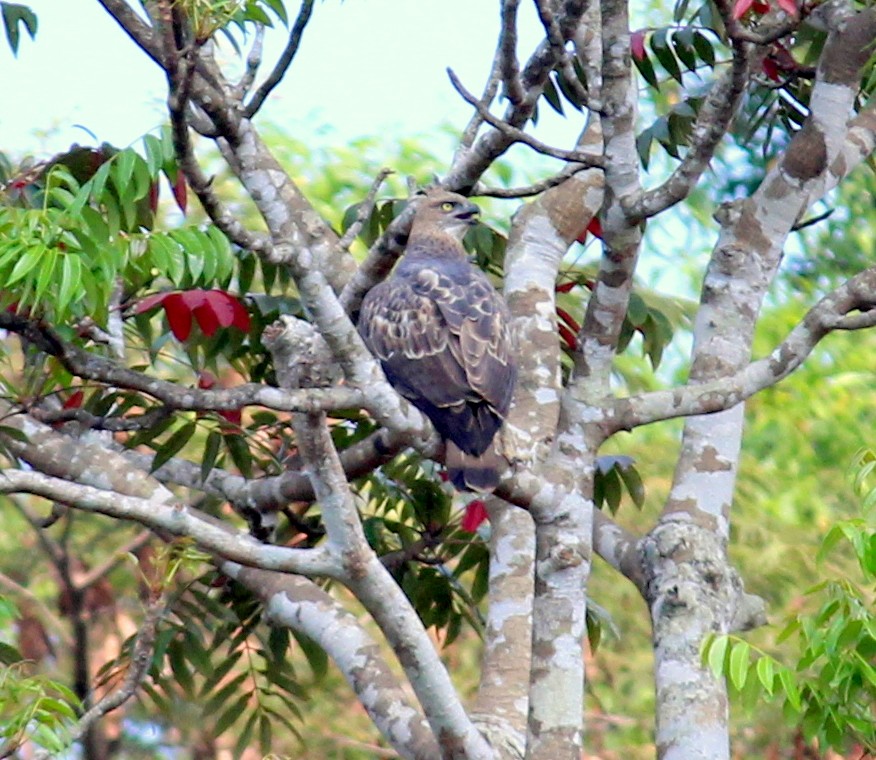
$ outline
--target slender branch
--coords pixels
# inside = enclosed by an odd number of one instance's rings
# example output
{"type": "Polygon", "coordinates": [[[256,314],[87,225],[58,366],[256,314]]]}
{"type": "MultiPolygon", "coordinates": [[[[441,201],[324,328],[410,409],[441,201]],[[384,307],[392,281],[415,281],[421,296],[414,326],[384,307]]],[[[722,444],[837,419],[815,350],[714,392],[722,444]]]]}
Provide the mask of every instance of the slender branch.
{"type": "Polygon", "coordinates": [[[517,14],[520,0],[503,0],[501,11],[501,27],[497,52],[497,67],[504,89],[505,94],[512,104],[521,103],[523,95],[519,64],[517,57],[517,14]]]}
{"type": "Polygon", "coordinates": [[[226,562],[220,566],[223,572],[243,584],[262,601],[267,618],[273,626],[284,626],[305,634],[322,648],[334,662],[379,730],[403,758],[436,758],[442,756],[436,740],[417,705],[412,702],[409,694],[384,658],[380,647],[355,617],[318,585],[304,578],[284,575],[248,568],[226,562]]]}
{"type": "Polygon", "coordinates": [[[164,66],[161,54],[161,49],[156,40],[154,32],[124,0],[97,0],[113,18],[131,39],[156,63],[160,66],[164,66]]]}
{"type": "Polygon", "coordinates": [[[227,389],[194,389],[149,376],[122,366],[111,360],[90,353],[71,344],[66,344],[47,326],[8,312],[0,312],[0,327],[22,335],[59,360],[66,369],[78,377],[144,393],[177,410],[207,411],[234,410],[250,405],[258,405],[281,411],[329,411],[333,409],[351,408],[363,405],[363,394],[352,387],[319,388],[291,391],[250,383],[227,389]]]}
{"type": "Polygon", "coordinates": [[[249,92],[254,83],[257,73],[262,61],[265,32],[265,28],[264,24],[257,24],[256,29],[255,38],[251,47],[247,55],[245,71],[237,85],[238,98],[241,99],[249,92]]]}
{"type": "Polygon", "coordinates": [[[292,28],[286,45],[273,70],[266,80],[256,91],[244,111],[246,118],[252,118],[262,106],[269,95],[280,82],[291,64],[299,48],[304,29],[309,21],[313,10],[314,0],[303,0],[299,13],[292,28]]]}
{"type": "Polygon", "coordinates": [[[374,209],[377,194],[381,186],[386,178],[393,173],[393,169],[383,168],[374,179],[366,196],[366,197],[360,205],[355,218],[353,222],[337,243],[337,248],[347,251],[352,243],[361,231],[364,224],[370,217],[374,209]]]}
{"type": "Polygon", "coordinates": [[[65,648],[69,650],[73,645],[73,640],[65,624],[43,601],[27,588],[0,571],[0,585],[10,593],[23,598],[37,610],[42,620],[46,621],[65,648]]]}
{"type": "MultiPolygon", "coordinates": [[[[207,177],[202,170],[195,156],[186,118],[186,105],[188,98],[185,89],[169,71],[169,90],[168,105],[174,146],[179,166],[209,217],[231,242],[244,249],[253,251],[262,255],[269,255],[272,248],[270,241],[266,236],[257,234],[247,229],[224,204],[213,190],[212,179],[207,177]]],[[[194,71],[190,65],[189,71],[194,71]]]]}
{"type": "Polygon", "coordinates": [[[29,493],[66,504],[78,510],[98,513],[121,519],[134,521],[152,529],[160,529],[172,535],[191,538],[205,550],[240,564],[274,570],[312,575],[336,576],[339,567],[325,549],[293,549],[263,544],[229,525],[195,509],[181,504],[161,503],[156,500],[125,495],[115,491],[107,491],[36,472],[6,469],[0,471],[0,493],[29,493]]]}
{"type": "MultiPolygon", "coordinates": [[[[100,718],[121,706],[135,694],[147,675],[152,662],[155,646],[157,628],[164,614],[167,600],[162,596],[148,603],[145,618],[141,621],[131,654],[127,672],[120,687],[102,698],[85,713],[70,730],[69,739],[71,743],[81,739],[100,718]]],[[[40,760],[48,760],[52,755],[46,751],[40,751],[34,756],[40,760]]]]}
{"type": "Polygon", "coordinates": [[[560,172],[539,182],[530,185],[513,188],[502,188],[488,187],[478,182],[472,190],[472,195],[482,197],[490,197],[516,199],[538,195],[551,188],[558,186],[577,173],[587,170],[589,168],[581,164],[569,163],[560,172]]]}
{"type": "Polygon", "coordinates": [[[130,554],[135,553],[155,537],[149,529],[140,532],[127,542],[118,548],[104,561],[90,570],[83,576],[77,579],[75,585],[78,591],[85,590],[103,578],[130,554]]]}
{"type": "Polygon", "coordinates": [[[767,357],[750,363],[731,375],[674,389],[643,394],[615,401],[608,422],[613,432],[663,420],[717,412],[733,407],[763,389],[774,385],[797,369],[814,349],[820,340],[834,330],[857,330],[876,326],[876,270],[875,266],[854,276],[811,308],[804,318],[767,357]],[[858,313],[851,313],[857,309],[867,309],[858,313]]]}
{"type": "Polygon", "coordinates": [[[130,417],[97,416],[82,408],[47,410],[36,408],[29,410],[36,420],[53,425],[74,421],[85,429],[115,432],[125,432],[136,431],[150,428],[172,415],[173,409],[168,406],[160,406],[142,414],[130,417]]]}
{"type": "Polygon", "coordinates": [[[479,100],[464,87],[454,72],[448,68],[447,72],[453,86],[465,101],[474,107],[485,121],[508,137],[513,142],[521,142],[541,154],[562,160],[577,163],[584,167],[600,167],[605,165],[604,157],[599,155],[561,149],[550,146],[534,138],[505,121],[492,115],[483,103],[479,100]]]}
{"type": "Polygon", "coordinates": [[[581,105],[586,105],[589,101],[589,96],[587,91],[580,81],[572,63],[572,58],[566,46],[564,38],[553,10],[553,3],[548,0],[536,0],[535,4],[538,15],[546,33],[546,38],[552,50],[558,61],[558,66],[564,77],[567,85],[575,96],[581,105]]]}
{"type": "Polygon", "coordinates": [[[751,45],[732,38],[733,56],[730,70],[713,85],[699,112],[692,130],[691,142],[683,159],[665,182],[658,187],[643,193],[624,207],[633,224],[655,215],[677,203],[687,196],[708,166],[721,139],[725,135],[748,83],[751,69],[751,61],[754,51],[751,45]]]}

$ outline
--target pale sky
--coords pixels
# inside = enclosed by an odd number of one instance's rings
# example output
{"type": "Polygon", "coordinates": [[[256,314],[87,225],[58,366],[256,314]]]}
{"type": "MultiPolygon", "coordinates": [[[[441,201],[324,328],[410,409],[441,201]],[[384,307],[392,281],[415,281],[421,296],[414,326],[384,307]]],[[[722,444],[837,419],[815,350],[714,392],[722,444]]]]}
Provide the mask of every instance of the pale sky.
{"type": "MultiPolygon", "coordinates": [[[[296,61],[262,112],[262,118],[275,122],[300,139],[332,127],[336,140],[370,134],[410,135],[436,132],[437,125],[448,122],[461,129],[472,112],[451,87],[445,69],[452,66],[469,90],[479,93],[489,70],[498,28],[498,2],[488,0],[318,0],[296,61]]],[[[24,0],[39,16],[39,30],[34,43],[24,34],[15,59],[4,39],[0,44],[0,94],[6,106],[0,114],[0,149],[18,155],[30,153],[50,154],[66,149],[72,143],[93,144],[86,129],[102,140],[123,147],[165,121],[166,84],[158,68],[139,51],[95,0],[24,0]]],[[[567,144],[580,128],[580,119],[565,121],[544,107],[539,132],[542,137],[561,135],[567,144]]],[[[521,10],[521,57],[528,55],[541,32],[533,11],[525,5],[521,10]]],[[[285,43],[285,29],[268,34],[266,65],[285,43]]],[[[291,17],[297,13],[298,4],[292,0],[286,3],[291,17]]]]}

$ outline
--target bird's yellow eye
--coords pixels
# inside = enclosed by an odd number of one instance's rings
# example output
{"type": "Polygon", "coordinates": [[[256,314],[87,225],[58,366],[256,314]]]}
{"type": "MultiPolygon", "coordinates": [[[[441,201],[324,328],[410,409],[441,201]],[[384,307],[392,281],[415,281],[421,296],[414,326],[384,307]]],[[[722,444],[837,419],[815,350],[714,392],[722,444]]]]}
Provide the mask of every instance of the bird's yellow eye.
{"type": "Polygon", "coordinates": [[[454,209],[455,203],[448,201],[444,201],[440,207],[442,211],[448,212],[454,209]]]}

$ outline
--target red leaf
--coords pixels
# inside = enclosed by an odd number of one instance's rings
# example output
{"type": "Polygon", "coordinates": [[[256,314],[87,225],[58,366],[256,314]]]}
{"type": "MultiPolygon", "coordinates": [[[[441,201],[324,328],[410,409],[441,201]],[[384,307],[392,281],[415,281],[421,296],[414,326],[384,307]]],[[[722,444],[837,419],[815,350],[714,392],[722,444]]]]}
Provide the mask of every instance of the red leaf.
{"type": "Polygon", "coordinates": [[[187,207],[187,186],[185,176],[182,171],[178,171],[176,180],[173,185],[172,189],[175,201],[182,212],[185,214],[187,207]]]}
{"type": "Polygon", "coordinates": [[[162,303],[169,294],[165,292],[157,293],[146,297],[138,301],[135,309],[135,313],[140,314],[153,308],[162,303]]]}
{"type": "Polygon", "coordinates": [[[567,293],[571,291],[575,287],[579,284],[575,281],[570,281],[570,282],[559,284],[557,284],[555,288],[555,292],[560,293],[567,293]]]}
{"type": "Polygon", "coordinates": [[[206,335],[212,336],[220,326],[224,327],[235,326],[245,332],[249,330],[250,322],[248,313],[238,299],[225,291],[217,290],[201,291],[203,301],[194,311],[195,318],[206,335]]]}
{"type": "Polygon", "coordinates": [[[572,350],[576,350],[577,346],[577,339],[575,334],[565,325],[561,323],[558,323],[558,331],[564,343],[572,350]]]}
{"type": "Polygon", "coordinates": [[[630,39],[631,53],[634,59],[638,61],[642,61],[646,58],[645,39],[646,30],[641,29],[633,32],[630,39]]]}
{"type": "Polygon", "coordinates": [[[180,341],[184,341],[190,336],[192,321],[192,309],[186,302],[184,298],[184,294],[178,293],[168,293],[163,301],[163,306],[173,335],[180,341]]]}
{"type": "Polygon", "coordinates": [[[779,7],[787,13],[792,16],[796,17],[799,13],[796,1],[794,0],[777,0],[779,7]]]}
{"type": "Polygon", "coordinates": [[[778,66],[774,58],[770,56],[766,56],[762,61],[762,68],[767,77],[774,81],[780,81],[778,66]]]}
{"type": "Polygon", "coordinates": [[[160,190],[159,182],[154,182],[150,185],[149,194],[149,207],[153,215],[157,212],[160,190]]]}
{"type": "Polygon", "coordinates": [[[81,407],[84,398],[84,394],[82,390],[76,390],[65,400],[62,406],[63,409],[72,409],[81,407]]]}
{"type": "Polygon", "coordinates": [[[580,324],[566,311],[557,305],[556,312],[560,319],[567,324],[569,328],[577,334],[580,330],[580,324]]]}
{"type": "Polygon", "coordinates": [[[233,410],[218,411],[218,414],[234,426],[234,430],[227,432],[239,432],[242,422],[242,411],[239,409],[233,410]]]}
{"type": "Polygon", "coordinates": [[[466,506],[464,515],[461,522],[461,530],[471,533],[475,533],[477,529],[488,517],[485,504],[482,500],[473,500],[466,506]]]}
{"type": "Polygon", "coordinates": [[[747,13],[754,3],[754,0],[736,0],[733,7],[733,11],[732,15],[735,20],[738,20],[747,13]]]}
{"type": "Polygon", "coordinates": [[[602,240],[603,234],[599,218],[594,216],[588,225],[587,230],[597,238],[602,240]]]}

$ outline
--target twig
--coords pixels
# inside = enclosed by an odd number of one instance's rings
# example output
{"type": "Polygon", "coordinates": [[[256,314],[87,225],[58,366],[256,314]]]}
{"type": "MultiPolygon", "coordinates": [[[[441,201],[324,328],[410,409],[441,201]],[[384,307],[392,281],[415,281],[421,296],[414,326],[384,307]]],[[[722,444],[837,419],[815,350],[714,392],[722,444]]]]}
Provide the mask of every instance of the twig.
{"type": "Polygon", "coordinates": [[[88,429],[116,432],[129,432],[150,428],[174,413],[170,406],[161,406],[137,416],[127,417],[97,416],[83,408],[61,409],[54,411],[44,411],[32,408],[31,413],[38,420],[47,424],[58,424],[73,421],[88,429]]]}
{"type": "Polygon", "coordinates": [[[153,538],[153,533],[148,530],[143,530],[126,543],[116,549],[106,560],[89,571],[76,581],[76,590],[83,591],[93,585],[105,576],[129,554],[134,553],[140,549],[153,538]]]}
{"type": "Polygon", "coordinates": [[[362,406],[363,396],[359,390],[346,386],[288,391],[253,383],[244,384],[233,388],[214,390],[190,388],[127,368],[111,360],[90,353],[71,344],[66,344],[47,326],[7,312],[0,312],[0,329],[6,329],[38,342],[45,351],[59,360],[66,369],[78,377],[148,394],[174,409],[194,411],[231,411],[250,405],[259,405],[279,411],[326,411],[362,406]]]}
{"type": "Polygon", "coordinates": [[[344,251],[348,250],[353,241],[360,232],[365,222],[371,215],[374,209],[376,196],[383,182],[390,174],[394,173],[392,169],[386,168],[382,168],[374,180],[366,196],[359,208],[355,219],[348,229],[340,239],[336,245],[337,249],[344,251]]]}
{"type": "Polygon", "coordinates": [[[254,41],[246,59],[246,67],[244,73],[237,86],[240,100],[247,93],[253,85],[262,59],[265,30],[264,24],[258,24],[256,28],[256,33],[254,41]]]}
{"type": "Polygon", "coordinates": [[[522,198],[537,195],[562,183],[579,172],[589,168],[581,164],[569,163],[559,173],[531,185],[514,188],[503,188],[489,187],[479,183],[472,189],[472,195],[482,197],[511,198],[522,198]]]}
{"type": "Polygon", "coordinates": [[[61,619],[41,600],[27,588],[23,586],[7,575],[0,571],[0,585],[10,592],[25,599],[37,609],[43,619],[47,621],[66,649],[72,648],[73,640],[61,619]]]}
{"type": "Polygon", "coordinates": [[[505,89],[505,94],[513,105],[522,101],[523,95],[519,64],[517,57],[517,13],[520,0],[503,0],[501,12],[501,28],[497,52],[498,56],[498,71],[505,89]]]}
{"type": "Polygon", "coordinates": [[[550,3],[545,0],[536,0],[535,4],[538,14],[546,33],[546,38],[554,53],[567,84],[572,90],[574,95],[582,105],[586,105],[588,101],[588,93],[581,83],[575,71],[561,31],[550,3]]]}
{"type": "Polygon", "coordinates": [[[448,67],[447,72],[454,87],[467,103],[475,107],[484,120],[515,142],[520,142],[530,147],[538,153],[562,160],[578,163],[585,167],[604,167],[604,156],[555,148],[539,141],[517,128],[491,114],[483,104],[463,86],[454,72],[448,67]]]}
{"type": "Polygon", "coordinates": [[[280,82],[291,64],[298,50],[303,32],[311,16],[314,3],[314,0],[303,0],[301,8],[291,31],[286,45],[272,72],[254,94],[244,111],[246,118],[252,118],[262,106],[270,93],[280,82]]]}
{"type": "MultiPolygon", "coordinates": [[[[165,611],[166,599],[164,594],[149,603],[134,644],[127,672],[120,688],[106,695],[85,713],[70,732],[71,743],[82,738],[94,723],[105,715],[121,706],[133,696],[147,675],[153,658],[157,629],[165,611]]],[[[35,756],[41,760],[46,760],[52,756],[47,751],[41,751],[35,756]]]]}
{"type": "Polygon", "coordinates": [[[747,85],[750,73],[750,59],[754,51],[751,44],[732,38],[733,54],[731,69],[713,85],[706,100],[701,107],[692,131],[693,136],[687,153],[668,179],[660,186],[641,194],[638,199],[625,208],[633,222],[651,217],[680,201],[687,196],[709,164],[721,139],[725,134],[747,85]]]}

